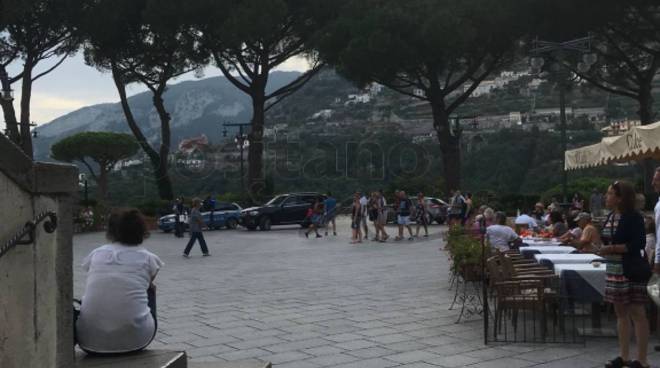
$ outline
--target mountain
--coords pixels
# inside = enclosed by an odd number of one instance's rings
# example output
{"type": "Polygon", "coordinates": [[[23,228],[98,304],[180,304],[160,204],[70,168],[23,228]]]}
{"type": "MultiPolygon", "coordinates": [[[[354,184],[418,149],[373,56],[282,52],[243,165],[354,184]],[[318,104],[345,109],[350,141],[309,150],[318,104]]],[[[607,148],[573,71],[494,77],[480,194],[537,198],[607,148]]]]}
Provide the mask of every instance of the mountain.
{"type": "MultiPolygon", "coordinates": [[[[214,77],[193,81],[187,81],[171,85],[165,95],[165,104],[172,117],[172,144],[176,145],[181,139],[205,134],[212,140],[221,138],[222,122],[247,122],[251,117],[252,108],[250,98],[234,86],[225,77],[214,77]]],[[[83,131],[99,131],[130,132],[119,103],[108,103],[85,107],[58,118],[37,128],[38,137],[35,141],[35,160],[48,160],[52,144],[67,136],[83,131]]],[[[147,138],[154,143],[160,140],[160,122],[152,104],[150,91],[131,96],[129,102],[135,117],[147,138]]],[[[269,77],[268,91],[272,91],[290,82],[301,74],[297,72],[274,72],[269,77]]]]}

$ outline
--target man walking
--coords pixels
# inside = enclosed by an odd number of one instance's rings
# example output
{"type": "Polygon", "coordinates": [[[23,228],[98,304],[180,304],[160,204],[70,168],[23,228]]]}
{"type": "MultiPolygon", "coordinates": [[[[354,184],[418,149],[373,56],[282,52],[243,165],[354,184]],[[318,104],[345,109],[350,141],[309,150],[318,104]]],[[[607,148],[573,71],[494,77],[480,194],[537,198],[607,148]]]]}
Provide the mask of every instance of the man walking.
{"type": "Polygon", "coordinates": [[[377,231],[376,237],[378,237],[380,231],[380,235],[379,242],[385,242],[389,237],[386,231],[385,227],[387,223],[388,212],[387,205],[383,189],[380,189],[377,196],[377,203],[378,217],[376,223],[377,231]]]}
{"type": "Polygon", "coordinates": [[[369,232],[367,217],[368,219],[368,199],[366,195],[366,192],[362,192],[361,195],[359,202],[360,202],[361,214],[361,223],[364,230],[364,239],[369,239],[368,230],[369,232]]]}
{"type": "Polygon", "coordinates": [[[175,237],[179,238],[183,237],[183,224],[185,211],[183,203],[183,198],[177,198],[173,207],[175,218],[175,224],[174,233],[175,237]]]}
{"type": "MultiPolygon", "coordinates": [[[[654,271],[657,275],[660,275],[660,197],[654,209],[654,215],[656,228],[655,241],[656,241],[655,248],[654,271]]],[[[660,167],[656,168],[654,176],[652,181],[652,185],[655,191],[660,194],[660,167]]],[[[654,347],[655,351],[660,351],[660,345],[654,347]]]]}
{"type": "Polygon", "coordinates": [[[191,237],[183,253],[183,257],[189,258],[189,254],[196,240],[199,241],[203,256],[210,256],[202,231],[204,225],[203,218],[200,211],[201,204],[201,200],[198,198],[194,198],[192,204],[192,209],[189,218],[189,228],[191,237]]]}
{"type": "Polygon", "coordinates": [[[325,217],[325,221],[326,227],[325,236],[328,236],[328,228],[331,223],[332,227],[333,235],[335,236],[337,235],[336,228],[336,223],[335,219],[336,215],[336,210],[337,202],[335,198],[333,197],[331,192],[327,192],[327,197],[324,202],[325,217]]]}
{"type": "Polygon", "coordinates": [[[395,240],[399,241],[403,239],[404,235],[404,228],[405,226],[408,230],[410,236],[409,240],[414,240],[412,229],[410,225],[410,217],[412,213],[412,203],[407,196],[405,191],[400,191],[399,194],[400,200],[398,208],[398,213],[397,220],[399,233],[395,240]]]}

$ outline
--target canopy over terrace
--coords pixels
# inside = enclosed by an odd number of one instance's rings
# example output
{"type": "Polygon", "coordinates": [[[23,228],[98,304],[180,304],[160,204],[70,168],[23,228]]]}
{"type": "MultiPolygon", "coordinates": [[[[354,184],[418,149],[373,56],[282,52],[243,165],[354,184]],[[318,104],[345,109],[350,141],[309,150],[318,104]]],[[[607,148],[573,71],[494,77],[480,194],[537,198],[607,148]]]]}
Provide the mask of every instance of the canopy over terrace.
{"type": "Polygon", "coordinates": [[[631,161],[635,161],[648,158],[660,159],[660,122],[644,126],[635,126],[623,135],[615,137],[606,137],[599,143],[571,150],[565,151],[565,170],[567,171],[594,167],[608,164],[614,162],[631,161]]]}

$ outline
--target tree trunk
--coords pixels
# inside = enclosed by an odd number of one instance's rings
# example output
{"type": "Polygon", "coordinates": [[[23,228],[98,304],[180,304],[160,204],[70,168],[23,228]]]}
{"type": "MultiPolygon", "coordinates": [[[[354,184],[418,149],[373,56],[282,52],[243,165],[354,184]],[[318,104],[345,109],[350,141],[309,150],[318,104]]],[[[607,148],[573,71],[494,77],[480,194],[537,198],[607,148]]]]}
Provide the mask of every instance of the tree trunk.
{"type": "MultiPolygon", "coordinates": [[[[112,70],[113,79],[119,95],[120,95],[120,103],[130,129],[138,142],[149,158],[154,169],[154,174],[158,189],[160,198],[170,200],[174,198],[172,184],[168,172],[168,156],[163,156],[153,149],[140,129],[135,119],[129,104],[124,83],[123,82],[121,73],[118,69],[114,68],[112,70]]],[[[168,128],[166,137],[169,142],[169,130],[168,128]]],[[[161,145],[160,152],[164,151],[162,143],[161,145]]],[[[169,153],[169,143],[166,147],[169,153]]]]}
{"type": "Polygon", "coordinates": [[[257,202],[262,198],[265,187],[265,181],[263,171],[263,135],[265,120],[265,82],[262,87],[256,82],[253,86],[252,102],[253,108],[253,115],[251,123],[251,131],[249,135],[248,166],[248,193],[252,201],[257,202]]]}
{"type": "MultiPolygon", "coordinates": [[[[18,123],[13,103],[13,99],[9,100],[4,100],[0,95],[0,105],[2,108],[6,127],[8,135],[11,141],[20,146],[20,135],[18,127],[18,123]]],[[[7,90],[11,89],[11,85],[9,84],[9,80],[4,79],[0,81],[0,94],[2,93],[1,90],[7,90]]],[[[5,71],[4,67],[0,66],[0,70],[5,71]]]]}
{"type": "Polygon", "coordinates": [[[441,97],[433,98],[430,102],[433,116],[434,128],[437,134],[442,157],[444,179],[444,193],[449,195],[452,191],[460,189],[461,177],[460,133],[457,131],[452,133],[449,114],[447,113],[444,101],[441,97]]]}
{"type": "Polygon", "coordinates": [[[25,154],[32,158],[33,158],[33,153],[32,138],[30,130],[31,121],[30,120],[30,110],[32,86],[32,73],[34,65],[30,56],[28,56],[23,69],[21,103],[20,127],[21,147],[25,154]]]}
{"type": "Polygon", "coordinates": [[[170,177],[169,176],[169,159],[171,140],[171,134],[170,123],[171,119],[170,114],[166,111],[161,91],[153,96],[153,102],[159,116],[161,123],[161,142],[159,152],[159,164],[158,169],[155,170],[156,180],[158,186],[161,199],[165,199],[170,200],[174,199],[173,189],[170,177]]]}

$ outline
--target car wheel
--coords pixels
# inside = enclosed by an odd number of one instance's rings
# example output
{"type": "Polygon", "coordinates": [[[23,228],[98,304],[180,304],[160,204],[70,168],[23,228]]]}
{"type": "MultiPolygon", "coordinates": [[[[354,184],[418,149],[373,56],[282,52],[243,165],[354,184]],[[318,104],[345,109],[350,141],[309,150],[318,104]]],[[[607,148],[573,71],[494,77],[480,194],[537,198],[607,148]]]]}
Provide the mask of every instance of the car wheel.
{"type": "Polygon", "coordinates": [[[436,221],[439,225],[443,225],[446,221],[446,219],[442,217],[440,217],[436,219],[436,221]]]}
{"type": "Polygon", "coordinates": [[[163,232],[165,233],[169,233],[173,230],[169,229],[164,229],[163,232]]]}
{"type": "Polygon", "coordinates": [[[226,225],[227,229],[228,229],[232,230],[237,228],[238,223],[236,219],[231,218],[227,220],[226,225]]]}
{"type": "Polygon", "coordinates": [[[254,226],[250,225],[252,226],[247,226],[247,229],[250,231],[254,231],[258,228],[255,226],[254,226]]]}
{"type": "Polygon", "coordinates": [[[260,221],[259,227],[261,231],[269,231],[271,228],[272,223],[270,218],[268,217],[263,217],[260,221]]]}

